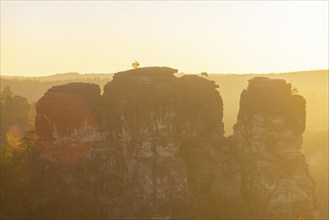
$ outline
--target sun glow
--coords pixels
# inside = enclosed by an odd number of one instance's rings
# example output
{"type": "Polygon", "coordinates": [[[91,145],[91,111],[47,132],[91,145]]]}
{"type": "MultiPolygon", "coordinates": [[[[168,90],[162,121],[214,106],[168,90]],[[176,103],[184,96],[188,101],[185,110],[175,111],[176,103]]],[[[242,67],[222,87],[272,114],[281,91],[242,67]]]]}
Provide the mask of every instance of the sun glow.
{"type": "Polygon", "coordinates": [[[157,65],[174,67],[184,72],[199,73],[204,71],[216,73],[234,72],[239,73],[249,73],[276,72],[328,68],[328,1],[298,1],[230,2],[223,1],[215,2],[130,2],[102,1],[98,2],[84,1],[71,2],[59,1],[14,1],[1,1],[1,74],[12,75],[41,75],[65,72],[114,72],[130,68],[133,61],[138,60],[143,67],[157,65]]]}

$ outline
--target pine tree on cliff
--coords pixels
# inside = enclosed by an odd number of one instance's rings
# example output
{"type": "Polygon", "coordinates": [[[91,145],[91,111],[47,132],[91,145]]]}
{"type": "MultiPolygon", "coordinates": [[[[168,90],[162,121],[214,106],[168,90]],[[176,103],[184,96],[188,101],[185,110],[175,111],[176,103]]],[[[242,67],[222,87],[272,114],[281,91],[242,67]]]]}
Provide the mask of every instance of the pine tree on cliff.
{"type": "Polygon", "coordinates": [[[133,69],[134,69],[138,68],[140,64],[136,61],[132,63],[132,65],[133,69]]]}

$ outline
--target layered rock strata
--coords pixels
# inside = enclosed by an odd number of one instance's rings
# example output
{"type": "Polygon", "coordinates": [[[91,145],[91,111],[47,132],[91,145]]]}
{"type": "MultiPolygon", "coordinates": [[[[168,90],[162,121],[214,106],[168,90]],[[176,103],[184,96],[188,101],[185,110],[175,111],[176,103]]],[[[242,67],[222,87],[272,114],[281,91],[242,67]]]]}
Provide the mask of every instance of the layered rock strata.
{"type": "Polygon", "coordinates": [[[299,95],[292,95],[291,90],[291,85],[282,80],[262,77],[257,77],[250,80],[248,88],[241,93],[240,108],[237,122],[234,128],[235,145],[241,169],[241,198],[247,206],[248,215],[254,218],[282,218],[293,219],[297,216],[314,219],[316,217],[315,208],[314,180],[310,177],[305,157],[301,152],[302,140],[302,134],[305,128],[305,107],[306,103],[303,97],[299,95]]]}
{"type": "Polygon", "coordinates": [[[100,90],[99,85],[87,83],[68,83],[70,84],[55,86],[49,89],[46,93],[37,103],[37,113],[35,125],[40,136],[45,139],[54,139],[67,137],[71,140],[83,136],[85,137],[98,128],[98,118],[100,113],[99,109],[100,105],[100,90]]]}
{"type": "Polygon", "coordinates": [[[100,95],[99,86],[92,84],[76,83],[53,87],[38,101],[37,108],[36,128],[39,138],[33,141],[34,153],[31,161],[34,171],[31,177],[31,186],[30,197],[32,201],[30,210],[32,218],[93,218],[116,219],[210,219],[280,218],[306,216],[314,216],[314,199],[312,179],[309,177],[305,160],[300,152],[301,137],[305,124],[305,101],[301,96],[291,96],[291,87],[283,81],[258,78],[251,80],[248,89],[241,94],[240,112],[233,136],[225,139],[222,120],[223,114],[223,102],[217,90],[218,86],[213,82],[201,77],[189,75],[178,78],[173,74],[178,70],[165,67],[146,67],[117,73],[104,88],[104,94],[100,95]]]}

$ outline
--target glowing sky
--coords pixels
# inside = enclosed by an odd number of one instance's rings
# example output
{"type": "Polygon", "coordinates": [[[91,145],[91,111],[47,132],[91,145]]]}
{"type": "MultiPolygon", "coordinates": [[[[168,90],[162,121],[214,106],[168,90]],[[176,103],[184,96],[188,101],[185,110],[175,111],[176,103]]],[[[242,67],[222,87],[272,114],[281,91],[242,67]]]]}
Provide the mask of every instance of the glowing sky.
{"type": "Polygon", "coordinates": [[[20,1],[1,1],[1,75],[44,75],[67,72],[94,73],[111,73],[131,68],[131,63],[136,60],[143,66],[167,66],[179,69],[180,72],[197,73],[205,71],[209,73],[265,73],[328,68],[328,1],[273,1],[235,2],[216,1],[202,2],[172,1],[168,2],[130,1],[36,1],[32,2],[20,1]]]}

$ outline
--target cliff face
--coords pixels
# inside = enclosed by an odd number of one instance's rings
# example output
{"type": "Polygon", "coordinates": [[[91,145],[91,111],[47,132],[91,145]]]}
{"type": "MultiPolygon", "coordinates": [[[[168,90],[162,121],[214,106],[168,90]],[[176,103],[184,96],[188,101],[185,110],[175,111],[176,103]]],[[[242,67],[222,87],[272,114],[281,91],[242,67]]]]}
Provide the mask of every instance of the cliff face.
{"type": "Polygon", "coordinates": [[[98,123],[97,119],[99,112],[98,106],[100,105],[100,89],[98,85],[85,83],[72,83],[64,85],[56,86],[51,88],[47,92],[38,102],[36,107],[37,109],[37,115],[35,125],[38,132],[41,137],[47,139],[55,139],[59,137],[67,137],[71,139],[80,136],[86,136],[87,134],[92,132],[92,129],[96,129],[98,123]]]}
{"type": "Polygon", "coordinates": [[[39,138],[33,142],[34,150],[31,166],[35,168],[31,180],[30,198],[33,202],[30,208],[31,217],[40,218],[100,218],[112,219],[134,218],[169,219],[186,218],[193,219],[208,218],[219,219],[255,217],[287,217],[312,216],[314,209],[313,183],[308,173],[304,157],[300,152],[301,137],[305,124],[305,102],[301,96],[291,96],[290,87],[285,82],[259,78],[252,79],[248,89],[242,93],[240,110],[234,136],[225,139],[222,120],[223,103],[214,83],[198,76],[185,76],[178,78],[173,75],[177,70],[164,67],[148,67],[117,73],[104,88],[104,94],[100,95],[98,86],[91,84],[70,84],[52,88],[38,101],[36,127],[39,138]],[[263,103],[271,98],[270,104],[263,103]]]}
{"type": "Polygon", "coordinates": [[[308,172],[308,168],[304,156],[301,152],[302,139],[301,135],[305,128],[305,100],[300,95],[291,95],[291,85],[282,80],[275,80],[263,77],[250,79],[248,89],[243,91],[241,95],[240,106],[240,110],[237,123],[234,128],[234,133],[236,144],[238,158],[241,169],[242,179],[241,198],[246,204],[250,216],[255,218],[259,217],[264,218],[296,218],[296,216],[303,216],[306,218],[315,218],[314,183],[308,172]]]}
{"type": "Polygon", "coordinates": [[[176,137],[184,135],[189,135],[214,134],[223,135],[223,131],[222,116],[223,106],[221,98],[215,89],[217,86],[212,82],[197,76],[188,76],[177,78],[172,74],[178,71],[170,68],[150,68],[150,67],[116,73],[112,81],[105,85],[103,99],[103,103],[105,103],[106,114],[104,122],[105,131],[110,132],[111,136],[135,137],[140,136],[165,136],[176,137]]]}
{"type": "MultiPolygon", "coordinates": [[[[102,218],[192,218],[226,216],[216,207],[223,206],[226,199],[223,195],[229,188],[238,193],[240,181],[230,181],[239,176],[228,172],[227,167],[238,170],[237,163],[224,165],[225,161],[234,160],[224,136],[222,119],[223,103],[214,83],[197,76],[186,76],[178,78],[173,75],[177,69],[155,67],[153,68],[143,68],[117,73],[111,81],[104,87],[104,94],[100,97],[97,92],[80,98],[80,91],[93,86],[88,84],[70,84],[50,89],[37,104],[37,130],[41,141],[36,141],[35,167],[41,169],[36,173],[43,173],[42,179],[39,174],[34,177],[35,185],[47,186],[36,189],[39,193],[38,200],[46,194],[53,194],[45,197],[55,201],[39,204],[45,212],[41,213],[34,210],[37,216],[76,217],[92,216],[102,218]],[[72,112],[77,112],[77,124],[70,121],[61,122],[68,106],[72,112]],[[91,134],[77,132],[68,125],[78,124],[78,132],[87,126],[91,134]],[[79,105],[72,101],[71,94],[79,96],[79,105]],[[58,98],[51,94],[54,90],[63,95],[58,98]],[[70,210],[59,213],[50,210],[67,210],[67,205],[70,210]],[[96,205],[92,208],[87,206],[91,201],[96,205]],[[224,183],[220,178],[225,174],[227,178],[224,183]],[[76,201],[69,204],[62,202],[63,198],[67,201],[76,201]],[[87,105],[89,111],[80,111],[87,105]],[[226,182],[236,182],[233,187],[226,182]],[[76,132],[79,138],[74,139],[76,132]],[[45,126],[49,132],[44,132],[45,126]],[[42,171],[46,166],[48,171],[42,171]]],[[[231,214],[232,210],[225,211],[231,214]]]]}

